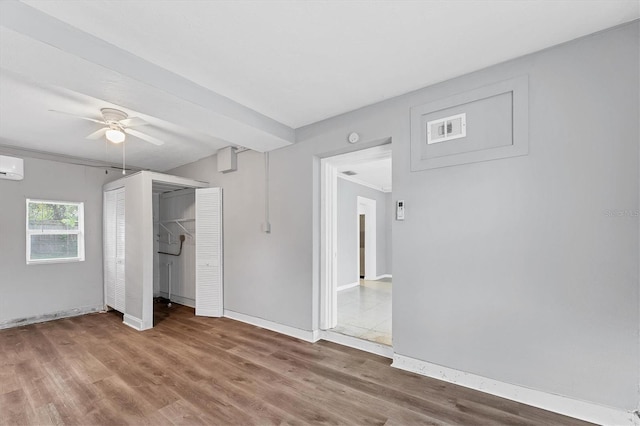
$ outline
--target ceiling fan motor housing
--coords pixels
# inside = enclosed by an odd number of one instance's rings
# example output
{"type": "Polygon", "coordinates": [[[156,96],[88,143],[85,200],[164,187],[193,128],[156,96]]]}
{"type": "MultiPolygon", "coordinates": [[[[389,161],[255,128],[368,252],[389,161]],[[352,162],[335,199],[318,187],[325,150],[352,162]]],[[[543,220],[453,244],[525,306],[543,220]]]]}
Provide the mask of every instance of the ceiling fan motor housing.
{"type": "Polygon", "coordinates": [[[106,123],[110,125],[118,122],[127,118],[128,114],[122,111],[116,109],[110,108],[102,108],[101,111],[103,117],[106,123]]]}

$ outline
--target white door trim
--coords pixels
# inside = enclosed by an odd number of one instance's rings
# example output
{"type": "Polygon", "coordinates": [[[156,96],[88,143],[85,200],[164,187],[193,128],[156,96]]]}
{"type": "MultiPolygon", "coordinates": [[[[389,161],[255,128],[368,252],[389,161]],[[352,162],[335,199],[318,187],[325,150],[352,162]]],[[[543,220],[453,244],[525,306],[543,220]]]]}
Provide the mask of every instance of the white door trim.
{"type": "Polygon", "coordinates": [[[325,330],[337,327],[337,173],[337,167],[331,164],[331,158],[321,159],[321,243],[320,252],[321,256],[320,281],[321,292],[320,301],[320,328],[325,330]]]}
{"type": "Polygon", "coordinates": [[[368,162],[388,156],[391,151],[391,144],[385,144],[320,159],[320,284],[320,316],[319,326],[322,331],[337,327],[337,202],[337,191],[338,167],[346,163],[354,163],[355,161],[368,162]]]}

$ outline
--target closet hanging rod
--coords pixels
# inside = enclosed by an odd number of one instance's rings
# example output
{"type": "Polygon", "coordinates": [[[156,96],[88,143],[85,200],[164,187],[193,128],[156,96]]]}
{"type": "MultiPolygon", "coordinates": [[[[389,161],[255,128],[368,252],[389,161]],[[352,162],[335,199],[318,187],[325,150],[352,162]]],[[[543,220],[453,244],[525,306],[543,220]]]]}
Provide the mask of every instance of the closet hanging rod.
{"type": "Polygon", "coordinates": [[[172,219],[162,220],[156,223],[171,223],[184,222],[195,221],[195,218],[179,218],[177,219],[172,219]]]}

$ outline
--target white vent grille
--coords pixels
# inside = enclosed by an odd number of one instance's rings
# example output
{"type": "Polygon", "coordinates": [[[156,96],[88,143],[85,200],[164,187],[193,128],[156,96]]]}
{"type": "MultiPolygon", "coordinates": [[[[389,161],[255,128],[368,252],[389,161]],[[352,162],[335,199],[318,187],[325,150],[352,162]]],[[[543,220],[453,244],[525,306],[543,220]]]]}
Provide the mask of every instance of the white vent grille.
{"type": "Polygon", "coordinates": [[[427,144],[431,144],[443,142],[466,137],[466,114],[462,113],[457,115],[427,122],[427,144]]]}

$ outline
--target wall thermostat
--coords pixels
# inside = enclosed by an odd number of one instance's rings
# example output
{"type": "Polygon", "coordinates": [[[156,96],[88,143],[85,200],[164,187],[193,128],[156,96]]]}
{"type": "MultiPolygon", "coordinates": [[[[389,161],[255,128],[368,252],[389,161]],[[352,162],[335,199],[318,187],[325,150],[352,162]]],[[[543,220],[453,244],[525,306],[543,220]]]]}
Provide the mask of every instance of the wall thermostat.
{"type": "Polygon", "coordinates": [[[354,132],[353,132],[348,135],[348,139],[349,143],[353,143],[351,144],[358,142],[360,137],[359,137],[358,133],[354,132]]]}
{"type": "Polygon", "coordinates": [[[397,206],[396,211],[396,220],[404,220],[405,216],[405,204],[404,200],[398,200],[396,203],[397,206]]]}

